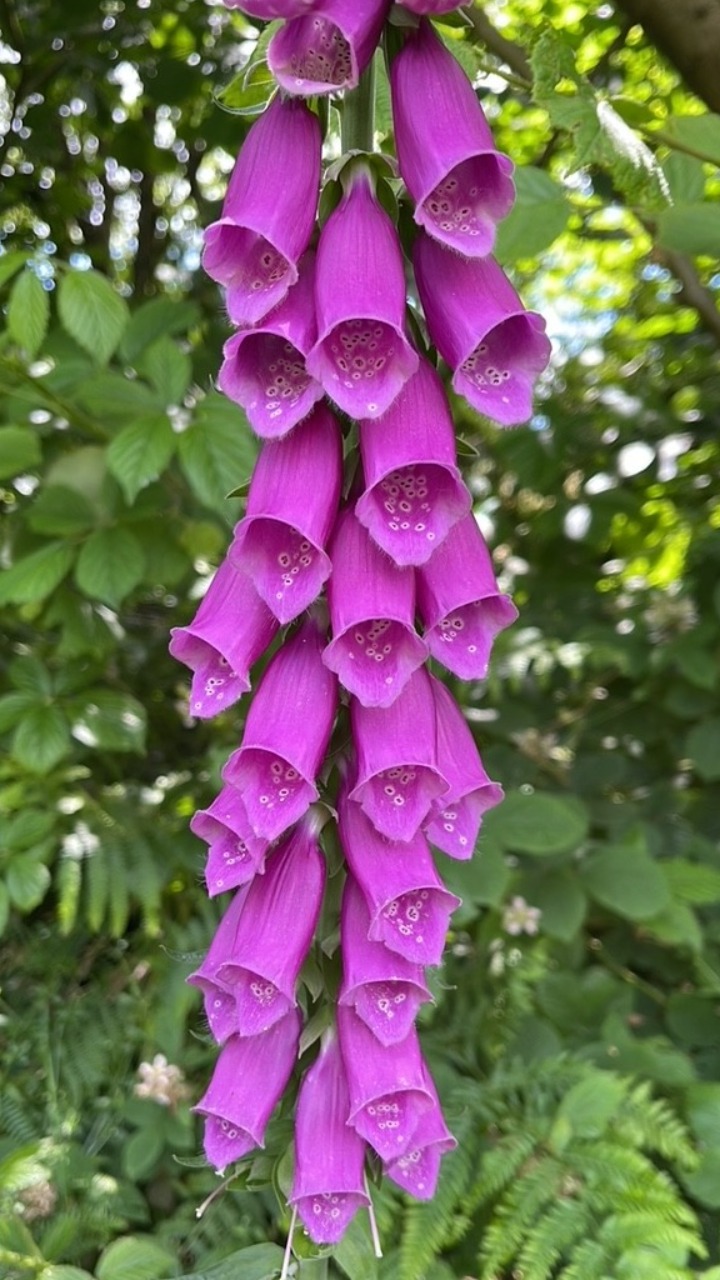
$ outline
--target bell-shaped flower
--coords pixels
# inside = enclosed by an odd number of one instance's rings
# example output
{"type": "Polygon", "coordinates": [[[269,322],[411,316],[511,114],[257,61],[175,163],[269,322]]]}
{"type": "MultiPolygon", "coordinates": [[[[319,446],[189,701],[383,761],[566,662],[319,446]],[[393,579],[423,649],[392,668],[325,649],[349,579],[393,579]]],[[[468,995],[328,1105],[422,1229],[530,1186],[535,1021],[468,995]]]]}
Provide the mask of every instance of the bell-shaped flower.
{"type": "Polygon", "coordinates": [[[221,1051],[208,1089],[194,1109],[205,1118],[204,1149],[208,1162],[220,1171],[258,1146],[262,1146],[267,1123],[288,1082],[297,1058],[302,1022],[299,1011],[293,1010],[261,1035],[250,1037],[232,1036],[221,1051]]]}
{"type": "Polygon", "coordinates": [[[298,278],[297,263],[308,246],[313,231],[319,190],[321,158],[321,138],[318,118],[302,103],[277,96],[252,126],[243,145],[232,174],[220,219],[206,228],[203,267],[209,276],[227,288],[226,301],[231,321],[242,327],[256,324],[281,301],[298,278]]]}
{"type": "Polygon", "coordinates": [[[272,841],[301,817],[318,795],[315,782],[329,742],[337,707],[337,679],[322,662],[323,635],[311,617],[277,652],[269,663],[249,708],[241,747],[230,756],[223,770],[223,779],[239,789],[252,828],[257,835],[272,841]]]}
{"type": "Polygon", "coordinates": [[[248,892],[248,884],[235,894],[223,915],[200,967],[187,978],[188,983],[199,988],[202,992],[205,1013],[212,1035],[221,1044],[239,1031],[236,1002],[233,993],[218,978],[218,969],[232,948],[248,892]]]}
{"type": "MultiPolygon", "coordinates": [[[[338,999],[338,1004],[351,1006],[384,1046],[403,1040],[411,1029],[420,1005],[432,999],[425,980],[422,965],[407,958],[384,944],[369,937],[373,921],[363,893],[352,875],[348,875],[343,893],[340,934],[343,977],[338,999]]],[[[385,855],[393,858],[393,852],[385,855]]]]}
{"type": "Polygon", "coordinates": [[[322,1045],[319,1055],[302,1080],[295,1111],[295,1158],[293,1183],[289,1203],[295,1206],[310,1238],[317,1244],[337,1244],[359,1207],[370,1205],[364,1182],[365,1143],[347,1122],[350,1109],[350,1100],[344,1067],[337,1038],[330,1032],[322,1045]]]}
{"type": "Polygon", "coordinates": [[[409,1148],[404,1154],[384,1167],[384,1173],[403,1190],[417,1199],[427,1201],[432,1199],[436,1191],[442,1155],[457,1147],[457,1142],[446,1126],[433,1080],[425,1065],[425,1083],[433,1098],[433,1106],[421,1116],[409,1148]]]}
{"type": "Polygon", "coordinates": [[[237,1010],[237,1029],[241,1035],[253,1036],[267,1029],[296,1005],[296,982],[310,946],[321,908],[325,879],[325,862],[317,842],[317,827],[312,818],[305,817],[283,843],[267,857],[265,874],[255,877],[249,888],[230,948],[218,966],[214,980],[234,994],[237,1010]]]}
{"type": "Polygon", "coordinates": [[[222,712],[250,689],[249,670],[266,650],[278,628],[278,623],[247,577],[227,557],[218,569],[192,621],[187,626],[172,628],[169,649],[172,656],[193,670],[189,708],[194,717],[207,718],[222,712]]]}
{"type": "Polygon", "coordinates": [[[366,707],[386,707],[395,700],[413,673],[428,657],[428,649],[415,631],[415,587],[413,571],[398,567],[377,547],[350,509],[339,516],[329,549],[333,567],[327,590],[333,638],[323,654],[324,663],[339,676],[341,683],[366,707]]]}
{"type": "Polygon", "coordinates": [[[216,383],[228,397],[242,406],[254,431],[264,439],[280,439],[306,416],[324,393],[322,387],[307,373],[304,357],[316,341],[317,333],[314,298],[314,254],[309,250],[299,264],[299,280],[290,289],[283,301],[252,329],[239,330],[223,347],[224,359],[216,383]]]}
{"type": "MultiPolygon", "coordinates": [[[[316,307],[319,338],[306,360],[308,371],[321,383],[329,396],[352,418],[377,418],[386,411],[418,365],[418,356],[405,335],[405,277],[401,250],[394,225],[375,198],[371,174],[362,164],[348,166],[345,195],[322,229],[317,255],[316,276],[316,307]]],[[[356,8],[359,0],[349,0],[356,8]]]]}
{"type": "Polygon", "coordinates": [[[263,445],[250,484],[246,517],[237,525],[229,556],[250,577],[263,600],[280,623],[287,623],[303,612],[317,598],[332,568],[324,547],[336,518],[342,481],[342,441],[337,421],[327,407],[321,404],[284,439],[263,445]]]}
{"type": "Polygon", "coordinates": [[[502,801],[503,787],[490,779],[484,769],[473,735],[463,714],[447,688],[438,679],[430,677],[437,713],[437,745],[439,765],[449,782],[448,792],[437,802],[425,831],[428,840],[451,857],[464,860],[472,856],[484,813],[502,801]]]}
{"type": "Polygon", "coordinates": [[[461,901],[445,888],[438,874],[424,836],[420,832],[408,843],[391,845],[377,832],[356,804],[342,796],[339,809],[339,834],[348,864],[362,892],[370,916],[369,937],[417,965],[438,965],[441,961],[451,913],[461,901]]]}
{"type": "Polygon", "coordinates": [[[337,1015],[341,1049],[348,1082],[350,1101],[349,1123],[385,1162],[395,1161],[409,1149],[422,1117],[433,1105],[417,1035],[413,1028],[401,1043],[383,1046],[352,1008],[340,1006],[337,1015]]]}
{"type": "Polygon", "coordinates": [[[550,361],[551,345],[545,333],[545,321],[540,315],[526,310],[506,275],[492,257],[468,260],[448,251],[422,231],[416,241],[414,257],[416,279],[431,339],[453,372],[452,386],[478,411],[505,427],[526,422],[531,416],[534,381],[550,361]]]}
{"type": "Polygon", "coordinates": [[[352,794],[379,832],[391,840],[410,841],[425,820],[433,802],[447,791],[448,784],[438,766],[436,748],[436,717],[434,700],[427,672],[421,668],[413,674],[396,700],[388,708],[365,707],[354,698],[351,703],[351,725],[357,760],[357,770],[352,794]]]}
{"type": "MultiPolygon", "coordinates": [[[[497,222],[508,213],[514,200],[513,165],[508,157],[498,152],[474,90],[466,74],[427,21],[422,21],[416,31],[410,32],[403,48],[390,67],[394,129],[400,173],[416,205],[415,220],[434,238],[467,257],[483,257],[493,249],[497,222]],[[418,102],[426,104],[424,110],[418,110],[418,102]]],[[[426,2],[405,5],[417,12],[440,12],[456,5],[445,5],[444,9],[426,2]]]]}
{"type": "Polygon", "coordinates": [[[315,0],[311,14],[291,19],[273,35],[268,48],[268,66],[283,90],[288,94],[306,96],[329,94],[356,87],[376,48],[390,5],[390,0],[315,0]]]}
{"type": "Polygon", "coordinates": [[[362,421],[360,428],[360,445],[366,488],[356,504],[356,515],[378,545],[399,565],[418,565],[427,562],[454,523],[471,509],[471,497],[457,466],[454,428],[447,400],[438,374],[426,360],[421,360],[417,371],[407,382],[391,406],[379,421],[362,421]]]}
{"type": "Polygon", "coordinates": [[[206,841],[209,847],[205,870],[205,879],[209,897],[246,884],[261,870],[268,841],[257,836],[252,828],[239,791],[233,786],[225,785],[212,803],[207,809],[197,811],[191,820],[190,827],[194,834],[206,841]]]}
{"type": "Polygon", "coordinates": [[[424,626],[426,639],[433,657],[462,680],[482,679],[486,675],[492,645],[496,635],[516,620],[518,614],[513,602],[498,589],[489,552],[474,517],[469,515],[458,523],[427,565],[418,570],[416,577],[418,610],[424,626]]]}

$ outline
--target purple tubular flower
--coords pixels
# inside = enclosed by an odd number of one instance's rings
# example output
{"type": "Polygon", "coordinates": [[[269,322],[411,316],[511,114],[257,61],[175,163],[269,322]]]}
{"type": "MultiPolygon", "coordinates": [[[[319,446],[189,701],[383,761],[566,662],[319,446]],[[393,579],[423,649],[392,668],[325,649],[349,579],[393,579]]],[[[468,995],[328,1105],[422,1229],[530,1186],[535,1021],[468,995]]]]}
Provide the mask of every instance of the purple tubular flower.
{"type": "Polygon", "coordinates": [[[350,1100],[349,1124],[367,1141],[384,1161],[394,1161],[408,1151],[423,1114],[433,1106],[416,1032],[412,1029],[402,1043],[382,1046],[353,1009],[340,1006],[338,1010],[338,1025],[342,1054],[348,1081],[350,1100]]]}
{"type": "MultiPolygon", "coordinates": [[[[405,335],[405,279],[401,250],[393,223],[375,199],[370,174],[360,165],[351,172],[345,195],[324,226],[318,247],[316,277],[316,304],[319,339],[306,360],[308,370],[341,408],[353,418],[377,418],[385,412],[418,366],[418,356],[405,335]]],[[[359,0],[349,0],[356,8],[359,0]]]]}
{"type": "Polygon", "coordinates": [[[242,327],[257,324],[280,301],[298,278],[297,263],[309,244],[314,225],[319,188],[321,155],[321,139],[318,118],[298,101],[282,101],[278,95],[250,129],[235,166],[224,203],[221,218],[206,229],[203,265],[209,277],[226,286],[228,311],[232,322],[242,327]]]}
{"type": "Polygon", "coordinates": [[[456,525],[429,563],[416,573],[418,607],[431,655],[462,680],[482,679],[486,675],[492,644],[496,635],[516,620],[518,613],[511,599],[499,592],[489,552],[474,517],[469,515],[456,525]]]}
{"type": "Polygon", "coordinates": [[[342,845],[350,868],[363,894],[370,916],[369,938],[419,965],[438,965],[441,959],[451,913],[461,903],[458,898],[446,890],[437,872],[424,836],[419,832],[412,841],[401,845],[389,845],[376,831],[357,805],[351,800],[342,797],[340,804],[339,832],[342,845]]]}
{"type": "Polygon", "coordinates": [[[433,1098],[434,1106],[421,1116],[409,1148],[401,1157],[385,1165],[384,1173],[403,1190],[420,1200],[432,1200],[436,1190],[442,1155],[454,1149],[457,1143],[445,1123],[436,1089],[429,1072],[425,1066],[424,1076],[425,1083],[433,1098]]]}
{"type": "Polygon", "coordinates": [[[350,1099],[339,1045],[333,1034],[322,1046],[318,1057],[305,1076],[300,1087],[295,1116],[295,1164],[293,1185],[289,1203],[297,1206],[298,1213],[311,1239],[317,1244],[335,1244],[340,1240],[358,1208],[370,1204],[364,1183],[365,1143],[347,1123],[350,1107],[350,1099]]]}
{"type": "MultiPolygon", "coordinates": [[[[457,61],[437,36],[429,21],[422,21],[391,65],[391,83],[394,127],[400,173],[416,205],[415,219],[432,237],[469,258],[483,257],[493,249],[497,222],[508,213],[514,200],[513,165],[508,157],[498,152],[472,85],[457,61]]],[[[405,4],[416,12],[441,12],[457,5],[423,3],[405,4]]]]}
{"type": "Polygon", "coordinates": [[[241,1035],[252,1036],[266,1030],[296,1005],[295,990],[297,978],[310,946],[321,908],[325,879],[325,862],[317,842],[315,824],[306,818],[282,845],[268,857],[265,874],[255,878],[250,886],[230,947],[216,968],[215,981],[233,993],[237,1009],[237,1029],[241,1035]]]}
{"type": "Polygon", "coordinates": [[[409,380],[380,421],[363,421],[360,427],[360,445],[366,488],[355,507],[356,515],[375,541],[399,565],[418,565],[426,562],[451,528],[471,507],[471,496],[457,468],[454,427],[440,378],[428,362],[422,359],[416,372],[409,380]]]}
{"type": "Polygon", "coordinates": [[[221,1044],[238,1031],[238,1023],[236,1002],[233,994],[217,977],[218,968],[232,948],[248,892],[246,884],[234,897],[221,919],[202,964],[187,980],[190,985],[196,986],[202,991],[205,1012],[212,1035],[221,1044]]]}
{"type": "Polygon", "coordinates": [[[304,96],[328,94],[355,87],[375,51],[390,4],[390,0],[316,0],[311,15],[292,19],[273,36],[268,49],[268,66],[285,93],[304,96]]]}
{"type": "Polygon", "coordinates": [[[298,1010],[293,1010],[260,1036],[246,1037],[232,1036],[221,1051],[208,1089],[194,1109],[205,1117],[204,1150],[209,1163],[221,1171],[231,1162],[239,1159],[257,1146],[262,1146],[267,1123],[288,1082],[296,1060],[302,1024],[298,1010]]]}
{"type": "Polygon", "coordinates": [[[198,810],[189,824],[194,834],[208,843],[209,851],[205,871],[206,887],[211,897],[249,882],[261,869],[268,842],[260,838],[253,832],[240,794],[235,787],[226,784],[207,810],[198,810]]]}
{"type": "Polygon", "coordinates": [[[464,716],[447,688],[439,680],[430,677],[437,713],[437,744],[439,765],[450,784],[448,792],[436,805],[425,831],[429,841],[451,857],[464,860],[472,856],[484,813],[499,803],[503,797],[502,787],[489,779],[485,771],[471,731],[464,716]]]}
{"type": "Polygon", "coordinates": [[[415,586],[412,570],[397,567],[375,544],[350,509],[339,516],[330,547],[333,570],[328,586],[328,599],[333,638],[322,656],[325,664],[338,675],[342,684],[366,707],[386,707],[395,700],[415,670],[422,665],[428,655],[427,647],[415,632],[415,586]]]}
{"type": "Polygon", "coordinates": [[[193,671],[190,704],[192,714],[201,718],[211,717],[225,710],[250,689],[249,670],[267,648],[278,628],[277,622],[246,576],[227,557],[218,569],[192,621],[185,627],[172,628],[169,649],[171,655],[193,671]]]}
{"type": "Polygon", "coordinates": [[[411,1028],[420,1005],[432,999],[424,978],[423,968],[380,942],[371,940],[372,919],[362,892],[354,878],[349,874],[343,893],[341,921],[341,946],[343,978],[338,999],[339,1004],[351,1006],[383,1045],[389,1045],[403,1040],[411,1028]]]}
{"type": "Polygon", "coordinates": [[[217,379],[218,386],[228,397],[242,406],[254,431],[264,439],[279,439],[304,418],[323,395],[322,387],[307,373],[304,359],[317,337],[314,303],[314,254],[310,250],[299,263],[299,279],[280,304],[255,329],[238,331],[224,346],[224,360],[217,379]]]}
{"type": "Polygon", "coordinates": [[[421,232],[415,244],[414,259],[418,288],[432,340],[453,371],[452,385],[472,406],[504,427],[526,422],[532,414],[533,382],[546,366],[552,351],[542,316],[525,310],[508,278],[493,258],[463,259],[421,232]]]}
{"type": "Polygon", "coordinates": [[[358,764],[352,798],[358,802],[378,831],[390,840],[407,841],[412,839],[425,819],[433,802],[447,791],[448,783],[439,770],[436,755],[436,718],[434,701],[428,675],[423,668],[413,674],[396,700],[387,708],[365,707],[354,698],[351,704],[351,723],[358,764]]]}
{"type": "Polygon", "coordinates": [[[223,780],[238,787],[254,833],[272,841],[300,818],[318,795],[315,780],[327,748],[337,708],[337,680],[321,661],[324,637],[313,620],[309,618],[297,633],[280,648],[269,664],[249,709],[241,747],[230,756],[223,771],[223,780]]]}
{"type": "Polygon", "coordinates": [[[262,449],[251,480],[246,516],[235,528],[235,536],[229,556],[252,580],[258,592],[280,623],[287,623],[304,611],[317,597],[332,568],[324,547],[336,518],[342,481],[342,440],[336,420],[326,406],[318,405],[310,416],[281,441],[268,443],[262,449]]]}

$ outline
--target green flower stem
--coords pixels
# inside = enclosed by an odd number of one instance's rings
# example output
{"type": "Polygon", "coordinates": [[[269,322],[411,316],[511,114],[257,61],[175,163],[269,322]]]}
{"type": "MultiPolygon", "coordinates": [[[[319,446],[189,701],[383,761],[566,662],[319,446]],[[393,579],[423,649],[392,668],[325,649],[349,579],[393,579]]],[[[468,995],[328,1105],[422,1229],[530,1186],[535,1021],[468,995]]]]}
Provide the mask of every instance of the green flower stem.
{"type": "Polygon", "coordinates": [[[343,152],[354,151],[363,151],[372,152],[374,148],[375,114],[375,68],[373,59],[362,76],[356,90],[346,94],[342,108],[341,140],[343,152]]]}

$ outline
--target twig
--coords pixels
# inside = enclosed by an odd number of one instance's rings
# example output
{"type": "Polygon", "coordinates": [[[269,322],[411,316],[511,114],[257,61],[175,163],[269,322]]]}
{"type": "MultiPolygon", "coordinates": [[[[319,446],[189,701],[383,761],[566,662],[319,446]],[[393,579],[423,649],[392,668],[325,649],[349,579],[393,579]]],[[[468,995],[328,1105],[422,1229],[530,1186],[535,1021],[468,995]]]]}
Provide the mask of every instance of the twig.
{"type": "Polygon", "coordinates": [[[533,80],[532,70],[523,50],[519,45],[502,35],[492,24],[484,13],[474,7],[469,7],[465,12],[475,36],[514,71],[527,88],[531,87],[533,80]]]}

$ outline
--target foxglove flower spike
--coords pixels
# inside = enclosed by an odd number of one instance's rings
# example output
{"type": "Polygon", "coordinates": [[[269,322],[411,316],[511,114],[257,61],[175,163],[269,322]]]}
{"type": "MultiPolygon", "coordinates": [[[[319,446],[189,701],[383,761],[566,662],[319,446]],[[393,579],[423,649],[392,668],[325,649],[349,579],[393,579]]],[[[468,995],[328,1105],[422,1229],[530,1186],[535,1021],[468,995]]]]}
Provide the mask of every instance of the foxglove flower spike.
{"type": "Polygon", "coordinates": [[[442,1155],[454,1149],[457,1143],[445,1123],[434,1083],[424,1063],[424,1081],[433,1099],[433,1106],[421,1116],[409,1148],[400,1158],[385,1165],[384,1173],[402,1189],[417,1199],[427,1201],[432,1199],[436,1191],[442,1155]]]}
{"type": "Polygon", "coordinates": [[[433,1107],[433,1098],[428,1086],[416,1032],[413,1028],[401,1043],[382,1046],[352,1008],[338,1007],[338,1025],[342,1054],[349,1087],[350,1103],[349,1123],[361,1137],[366,1140],[384,1161],[394,1161],[408,1150],[424,1113],[433,1107]]]}
{"type": "Polygon", "coordinates": [[[225,785],[208,809],[197,811],[189,824],[194,834],[208,843],[209,851],[205,871],[206,886],[210,897],[248,883],[261,869],[268,842],[253,833],[240,793],[233,786],[225,785]]]}
{"type": "Polygon", "coordinates": [[[273,36],[268,49],[268,66],[285,93],[304,96],[329,94],[356,87],[375,50],[391,0],[316,0],[311,15],[290,20],[273,36]]]}

